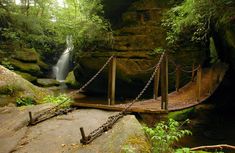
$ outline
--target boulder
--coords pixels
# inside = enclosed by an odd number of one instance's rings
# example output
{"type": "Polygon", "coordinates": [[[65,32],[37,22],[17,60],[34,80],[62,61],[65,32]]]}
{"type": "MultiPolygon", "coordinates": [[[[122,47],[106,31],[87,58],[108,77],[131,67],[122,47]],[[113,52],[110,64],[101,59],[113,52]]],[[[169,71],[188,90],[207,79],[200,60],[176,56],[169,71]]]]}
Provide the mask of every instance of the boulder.
{"type": "Polygon", "coordinates": [[[33,63],[37,63],[39,56],[39,55],[34,49],[22,48],[20,49],[15,50],[13,57],[14,58],[20,61],[25,62],[33,63]]]}
{"type": "Polygon", "coordinates": [[[30,111],[34,113],[40,112],[52,107],[54,105],[50,104],[43,104],[41,105],[33,106],[29,106],[22,108],[19,109],[13,106],[10,106],[0,107],[0,125],[1,129],[0,136],[1,141],[0,142],[0,153],[9,153],[13,151],[16,147],[20,140],[24,138],[28,129],[27,126],[29,121],[28,112],[30,111]]]}
{"type": "Polygon", "coordinates": [[[41,85],[39,86],[48,87],[55,86],[59,86],[60,84],[57,80],[53,79],[49,79],[41,78],[42,79],[37,79],[37,84],[41,85]]]}
{"type": "Polygon", "coordinates": [[[65,80],[65,82],[68,86],[73,87],[78,87],[79,85],[79,84],[76,79],[74,75],[74,72],[72,71],[70,72],[69,72],[65,80]]]}
{"type": "Polygon", "coordinates": [[[96,139],[91,143],[87,145],[80,144],[81,134],[78,127],[83,127],[86,134],[94,130],[100,126],[107,121],[108,117],[117,113],[118,112],[109,112],[100,110],[88,109],[82,109],[76,110],[70,113],[52,118],[34,126],[30,127],[26,127],[28,119],[28,111],[30,110],[36,114],[39,110],[45,109],[44,105],[40,105],[36,107],[38,108],[32,107],[27,108],[21,111],[18,110],[12,111],[6,108],[5,112],[8,111],[6,116],[2,115],[0,110],[0,119],[2,119],[0,125],[3,124],[5,135],[0,135],[1,140],[0,145],[4,150],[0,149],[0,153],[4,153],[9,152],[13,149],[18,153],[28,152],[43,153],[67,152],[68,153],[87,153],[91,152],[110,153],[108,152],[117,153],[124,152],[123,149],[125,145],[129,145],[135,148],[135,152],[142,152],[147,151],[142,147],[147,141],[144,132],[140,124],[137,120],[134,115],[128,115],[118,120],[117,124],[114,124],[113,128],[106,132],[96,139]],[[13,134],[16,139],[12,139],[12,141],[8,142],[12,136],[13,134]],[[14,126],[8,123],[14,121],[14,126]],[[15,115],[17,111],[19,115],[15,115]],[[19,132],[19,136],[15,135],[19,132]],[[9,122],[7,120],[9,117],[9,122]],[[14,145],[19,144],[16,146],[14,145]]]}
{"type": "Polygon", "coordinates": [[[23,97],[26,98],[28,97],[29,98],[33,99],[35,102],[40,103],[41,103],[43,98],[49,94],[51,94],[52,93],[48,90],[41,88],[38,87],[32,84],[26,80],[22,78],[22,77],[0,65],[0,95],[5,95],[10,97],[14,97],[14,99],[23,97]]]}

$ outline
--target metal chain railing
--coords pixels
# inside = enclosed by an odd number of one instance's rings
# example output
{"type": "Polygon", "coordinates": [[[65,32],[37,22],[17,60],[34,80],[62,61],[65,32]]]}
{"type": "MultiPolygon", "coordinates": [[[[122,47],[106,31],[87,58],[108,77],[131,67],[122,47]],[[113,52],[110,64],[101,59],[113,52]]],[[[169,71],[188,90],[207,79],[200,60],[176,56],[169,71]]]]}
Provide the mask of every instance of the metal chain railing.
{"type": "MultiPolygon", "coordinates": [[[[45,117],[41,120],[45,120],[45,118],[49,118],[55,115],[55,114],[59,114],[63,113],[63,110],[57,110],[60,109],[60,106],[67,102],[70,99],[67,99],[63,101],[62,102],[55,106],[38,113],[40,115],[38,115],[31,120],[29,124],[29,125],[33,125],[39,122],[40,122],[40,118],[45,115],[48,115],[48,117],[45,117]]],[[[73,96],[75,94],[79,93],[90,84],[93,80],[97,78],[97,77],[104,69],[110,62],[113,58],[115,56],[111,56],[106,62],[92,78],[78,90],[74,92],[72,92],[68,95],[73,96]]],[[[69,111],[66,109],[64,109],[65,114],[67,112],[69,111]]],[[[36,115],[35,113],[34,115],[36,115]]]]}
{"type": "Polygon", "coordinates": [[[111,56],[107,61],[100,69],[91,79],[78,90],[74,92],[71,92],[70,94],[71,96],[75,94],[78,94],[79,93],[87,87],[93,80],[97,78],[97,77],[104,69],[110,62],[113,58],[115,56],[111,56]]]}
{"type": "MultiPolygon", "coordinates": [[[[176,64],[176,62],[171,58],[169,58],[169,60],[174,66],[179,68],[182,72],[188,73],[192,73],[197,71],[200,67],[201,66],[198,66],[192,70],[187,70],[180,65],[181,64],[176,64]]],[[[185,67],[187,67],[186,65],[185,67]]]]}
{"type": "Polygon", "coordinates": [[[112,116],[108,117],[108,120],[102,125],[98,128],[93,131],[87,136],[86,137],[83,128],[80,128],[82,136],[82,139],[79,141],[83,144],[88,144],[93,141],[93,140],[101,135],[106,131],[112,128],[113,125],[121,118],[126,114],[127,114],[129,108],[135,103],[139,100],[139,99],[144,93],[149,86],[152,81],[153,80],[156,73],[159,69],[165,55],[165,51],[161,56],[158,63],[156,65],[154,71],[145,86],[138,95],[127,107],[117,114],[112,116]]]}

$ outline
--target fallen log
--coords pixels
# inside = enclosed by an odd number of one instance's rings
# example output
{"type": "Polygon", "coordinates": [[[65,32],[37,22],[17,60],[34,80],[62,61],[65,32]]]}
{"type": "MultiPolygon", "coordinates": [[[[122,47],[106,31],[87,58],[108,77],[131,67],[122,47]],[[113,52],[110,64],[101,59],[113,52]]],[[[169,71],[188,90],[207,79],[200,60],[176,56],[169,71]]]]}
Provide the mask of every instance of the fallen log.
{"type": "Polygon", "coordinates": [[[235,146],[224,144],[221,144],[217,145],[203,146],[196,147],[189,149],[192,151],[200,150],[211,149],[226,149],[235,150],[235,146]]]}

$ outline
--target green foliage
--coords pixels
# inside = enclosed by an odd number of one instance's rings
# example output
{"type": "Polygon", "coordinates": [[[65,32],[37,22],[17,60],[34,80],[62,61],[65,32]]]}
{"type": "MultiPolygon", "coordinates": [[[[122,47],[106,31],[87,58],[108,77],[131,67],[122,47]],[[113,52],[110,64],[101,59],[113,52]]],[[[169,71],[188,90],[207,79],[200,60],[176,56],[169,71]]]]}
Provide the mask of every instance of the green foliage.
{"type": "Polygon", "coordinates": [[[155,55],[163,53],[163,52],[166,50],[161,47],[157,47],[159,48],[155,48],[152,52],[149,53],[150,56],[155,56],[155,55]]]}
{"type": "Polygon", "coordinates": [[[59,106],[62,108],[66,108],[70,107],[70,105],[72,101],[72,99],[65,94],[61,94],[58,96],[53,96],[49,95],[44,98],[43,101],[45,103],[50,103],[59,104],[63,103],[63,104],[59,106]]]}
{"type": "Polygon", "coordinates": [[[166,122],[163,121],[159,123],[153,128],[151,128],[144,126],[143,128],[151,142],[152,146],[152,152],[157,153],[166,153],[173,152],[174,150],[172,145],[176,142],[180,140],[179,139],[187,135],[191,135],[192,133],[188,130],[183,130],[181,129],[182,125],[190,121],[188,120],[181,124],[178,122],[172,119],[170,119],[166,122]]]}
{"type": "Polygon", "coordinates": [[[6,41],[15,43],[29,47],[34,48],[39,51],[46,57],[54,57],[51,55],[58,55],[64,49],[58,50],[58,48],[62,48],[65,44],[65,39],[67,35],[73,35],[74,45],[77,50],[86,49],[90,49],[93,44],[99,44],[102,46],[112,43],[112,34],[110,28],[109,22],[102,17],[103,13],[103,7],[100,0],[64,0],[64,6],[59,5],[56,0],[39,0],[21,1],[18,5],[14,1],[2,0],[0,3],[0,41],[2,42],[6,41]]]}
{"type": "Polygon", "coordinates": [[[200,44],[202,45],[207,41],[212,30],[213,25],[220,26],[224,26],[229,23],[230,19],[235,13],[230,8],[229,10],[229,5],[232,5],[233,1],[231,0],[216,0],[212,1],[206,0],[185,0],[181,3],[172,8],[166,13],[162,24],[167,30],[167,38],[168,44],[172,46],[176,46],[185,43],[192,42],[196,44],[200,44]]]}
{"type": "Polygon", "coordinates": [[[34,105],[35,103],[35,102],[32,98],[28,97],[20,97],[22,98],[17,98],[16,101],[16,103],[18,107],[23,106],[34,105]]]}
{"type": "Polygon", "coordinates": [[[5,58],[1,61],[1,65],[2,65],[6,68],[10,70],[14,70],[14,68],[8,59],[9,58],[5,58]]]}

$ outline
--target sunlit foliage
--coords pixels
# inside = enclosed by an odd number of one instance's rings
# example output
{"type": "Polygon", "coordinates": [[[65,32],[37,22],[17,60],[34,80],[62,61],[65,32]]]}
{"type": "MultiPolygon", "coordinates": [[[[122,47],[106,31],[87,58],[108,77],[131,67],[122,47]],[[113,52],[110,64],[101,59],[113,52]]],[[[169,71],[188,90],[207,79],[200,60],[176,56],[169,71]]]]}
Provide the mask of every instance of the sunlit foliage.
{"type": "Polygon", "coordinates": [[[89,48],[89,45],[97,41],[102,42],[99,44],[105,43],[110,40],[110,33],[109,23],[102,17],[103,13],[103,7],[100,0],[64,0],[64,5],[59,4],[57,0],[23,0],[19,1],[11,0],[2,0],[0,3],[0,42],[14,42],[15,44],[24,45],[28,47],[33,47],[44,52],[55,52],[57,47],[65,43],[66,35],[72,35],[74,39],[74,43],[75,47],[80,49],[85,48],[89,48]]]}
{"type": "Polygon", "coordinates": [[[173,46],[177,46],[178,44],[182,44],[190,42],[190,41],[196,44],[204,45],[209,39],[211,32],[220,26],[226,26],[229,22],[229,18],[235,14],[230,8],[231,5],[234,5],[234,2],[231,0],[184,0],[182,3],[177,5],[169,10],[166,14],[163,20],[163,25],[167,30],[167,40],[169,45],[173,46]]]}

